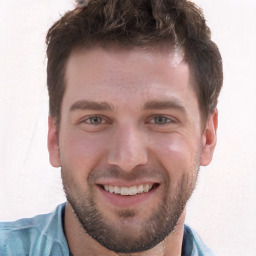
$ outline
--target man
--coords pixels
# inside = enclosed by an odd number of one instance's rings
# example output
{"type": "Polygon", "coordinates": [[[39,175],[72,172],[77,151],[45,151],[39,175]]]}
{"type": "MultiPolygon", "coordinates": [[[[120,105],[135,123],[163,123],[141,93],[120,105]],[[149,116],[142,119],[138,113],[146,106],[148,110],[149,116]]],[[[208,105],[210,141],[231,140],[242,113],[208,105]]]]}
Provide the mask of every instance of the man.
{"type": "Polygon", "coordinates": [[[37,216],[31,219],[22,219],[12,223],[1,223],[0,231],[1,239],[1,255],[31,255],[35,256],[62,255],[86,256],[97,255],[175,256],[180,255],[213,255],[195,232],[185,224],[185,206],[195,187],[200,165],[207,166],[211,161],[216,143],[216,133],[218,120],[217,101],[222,84],[222,62],[217,46],[211,41],[209,29],[206,25],[202,12],[193,4],[185,0],[155,0],[92,0],[79,4],[75,10],[67,13],[49,29],[47,37],[47,54],[48,58],[47,77],[50,102],[48,145],[51,164],[55,167],[61,167],[62,180],[68,203],[58,206],[55,213],[37,216]]]}

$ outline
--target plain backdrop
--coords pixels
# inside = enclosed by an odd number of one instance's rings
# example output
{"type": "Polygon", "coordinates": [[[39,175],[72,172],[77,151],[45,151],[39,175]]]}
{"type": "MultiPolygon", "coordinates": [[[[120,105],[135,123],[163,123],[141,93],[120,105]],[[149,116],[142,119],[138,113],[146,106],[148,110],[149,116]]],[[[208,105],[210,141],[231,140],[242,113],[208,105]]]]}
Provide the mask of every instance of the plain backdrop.
{"type": "MultiPolygon", "coordinates": [[[[219,119],[218,142],[214,158],[210,166],[201,169],[198,185],[188,205],[186,223],[196,229],[207,245],[213,249],[218,256],[256,256],[256,205],[255,201],[256,191],[256,53],[256,0],[237,1],[233,0],[195,0],[197,4],[203,8],[208,24],[212,31],[213,39],[218,45],[223,56],[224,70],[224,85],[219,101],[219,119]]],[[[48,160],[47,143],[47,131],[48,99],[46,87],[46,76],[45,37],[47,30],[65,11],[74,8],[74,3],[70,0],[46,0],[42,1],[26,0],[16,0],[10,1],[0,0],[0,221],[12,220],[23,217],[31,217],[37,214],[53,211],[57,204],[65,201],[60,178],[60,169],[51,168],[48,160]]]]}

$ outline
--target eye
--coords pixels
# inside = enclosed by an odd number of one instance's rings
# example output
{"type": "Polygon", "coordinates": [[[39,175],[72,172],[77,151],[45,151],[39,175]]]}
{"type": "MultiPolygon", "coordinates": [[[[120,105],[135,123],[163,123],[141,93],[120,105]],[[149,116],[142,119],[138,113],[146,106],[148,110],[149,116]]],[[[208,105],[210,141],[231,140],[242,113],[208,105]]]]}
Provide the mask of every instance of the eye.
{"type": "Polygon", "coordinates": [[[150,123],[159,124],[161,125],[173,122],[173,120],[167,117],[163,116],[155,116],[150,122],[150,123]]]}
{"type": "Polygon", "coordinates": [[[85,120],[86,122],[92,124],[97,124],[95,125],[100,124],[104,121],[103,120],[102,117],[98,116],[92,116],[85,120]]]}
{"type": "Polygon", "coordinates": [[[157,114],[159,115],[154,115],[149,117],[148,121],[146,122],[148,126],[149,129],[155,132],[164,133],[170,133],[176,131],[180,125],[180,122],[175,118],[173,116],[165,115],[157,114]]]}
{"type": "Polygon", "coordinates": [[[105,123],[105,122],[101,116],[94,115],[96,116],[91,116],[85,119],[83,122],[94,125],[98,125],[104,123],[105,123]]]}
{"type": "Polygon", "coordinates": [[[78,122],[78,124],[79,128],[85,131],[90,132],[98,132],[103,131],[109,127],[112,123],[111,119],[108,118],[108,117],[100,115],[89,115],[87,116],[86,116],[78,122]]]}

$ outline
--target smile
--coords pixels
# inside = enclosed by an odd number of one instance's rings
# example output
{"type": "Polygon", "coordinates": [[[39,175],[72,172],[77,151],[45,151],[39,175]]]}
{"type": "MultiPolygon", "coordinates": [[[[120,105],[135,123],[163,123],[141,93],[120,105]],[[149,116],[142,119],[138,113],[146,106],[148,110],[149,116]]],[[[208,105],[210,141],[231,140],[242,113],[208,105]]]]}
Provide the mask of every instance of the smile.
{"type": "Polygon", "coordinates": [[[130,196],[145,193],[149,192],[155,185],[155,184],[142,184],[137,186],[123,187],[122,187],[110,185],[102,185],[102,188],[107,192],[116,194],[126,196],[130,196]]]}
{"type": "Polygon", "coordinates": [[[120,181],[119,182],[115,181],[111,184],[109,180],[107,184],[103,182],[101,184],[97,184],[100,194],[103,198],[102,203],[109,205],[120,208],[127,208],[140,206],[144,203],[146,205],[150,203],[159,192],[160,183],[149,182],[147,183],[127,184],[121,184],[124,182],[120,181]]]}

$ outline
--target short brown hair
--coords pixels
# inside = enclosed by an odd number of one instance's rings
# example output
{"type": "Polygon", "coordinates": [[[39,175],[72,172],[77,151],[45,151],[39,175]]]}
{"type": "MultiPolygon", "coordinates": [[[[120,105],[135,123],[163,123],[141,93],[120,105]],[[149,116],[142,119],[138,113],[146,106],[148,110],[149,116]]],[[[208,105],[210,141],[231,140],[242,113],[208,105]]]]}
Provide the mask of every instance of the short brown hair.
{"type": "Polygon", "coordinates": [[[56,118],[57,123],[59,123],[61,111],[61,104],[65,89],[65,66],[72,50],[79,47],[92,47],[96,45],[104,47],[112,43],[127,47],[136,47],[151,46],[153,47],[162,43],[167,43],[174,47],[177,45],[183,49],[185,55],[184,60],[188,62],[192,68],[197,86],[198,98],[202,114],[206,118],[216,107],[223,80],[222,61],[220,53],[217,46],[211,39],[211,33],[206,23],[202,12],[196,5],[189,1],[185,0],[90,0],[87,6],[82,6],[68,12],[50,28],[46,37],[48,62],[47,71],[47,83],[49,94],[49,99],[50,115],[56,118]]]}

